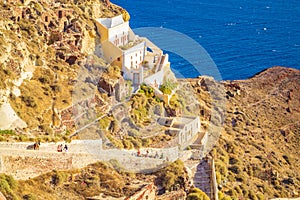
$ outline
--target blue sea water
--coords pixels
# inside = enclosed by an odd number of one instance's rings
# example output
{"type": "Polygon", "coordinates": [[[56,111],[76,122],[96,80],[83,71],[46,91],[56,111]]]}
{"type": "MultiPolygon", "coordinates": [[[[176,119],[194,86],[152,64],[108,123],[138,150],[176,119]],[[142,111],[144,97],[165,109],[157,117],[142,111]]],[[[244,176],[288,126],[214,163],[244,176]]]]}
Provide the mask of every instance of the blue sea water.
{"type": "MultiPolygon", "coordinates": [[[[218,0],[214,1],[206,0],[187,0],[183,1],[179,0],[114,0],[112,2],[125,8],[131,14],[130,24],[133,29],[144,27],[154,27],[170,29],[177,31],[191,38],[201,45],[211,57],[220,73],[223,80],[227,80],[246,79],[267,68],[274,66],[285,66],[300,69],[300,0],[269,0],[265,1],[255,0],[218,0]]],[[[175,54],[168,50],[170,56],[171,66],[178,77],[196,77],[200,74],[193,65],[184,58],[175,54]]],[[[196,68],[210,68],[204,64],[195,67],[196,68]]],[[[183,46],[193,54],[191,49],[183,46]]],[[[174,39],[175,43],[181,44],[174,39]]]]}

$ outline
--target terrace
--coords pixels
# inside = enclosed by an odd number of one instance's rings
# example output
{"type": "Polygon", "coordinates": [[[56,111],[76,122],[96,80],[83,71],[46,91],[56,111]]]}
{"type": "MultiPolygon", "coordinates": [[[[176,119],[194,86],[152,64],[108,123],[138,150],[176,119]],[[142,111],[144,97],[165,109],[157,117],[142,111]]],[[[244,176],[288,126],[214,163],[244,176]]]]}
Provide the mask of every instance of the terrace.
{"type": "Polygon", "coordinates": [[[119,48],[123,50],[124,51],[125,51],[143,42],[143,40],[139,39],[136,40],[127,42],[129,43],[123,46],[119,46],[119,48]]]}

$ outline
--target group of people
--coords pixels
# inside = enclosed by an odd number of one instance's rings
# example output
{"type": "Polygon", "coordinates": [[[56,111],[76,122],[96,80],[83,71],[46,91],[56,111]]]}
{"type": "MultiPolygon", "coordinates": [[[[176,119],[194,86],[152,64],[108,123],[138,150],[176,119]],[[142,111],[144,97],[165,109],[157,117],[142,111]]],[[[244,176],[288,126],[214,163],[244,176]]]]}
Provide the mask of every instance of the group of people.
{"type": "Polygon", "coordinates": [[[57,151],[60,152],[64,152],[62,151],[67,152],[68,151],[68,147],[67,144],[63,145],[64,144],[59,144],[57,147],[57,151]]]}
{"type": "Polygon", "coordinates": [[[156,151],[155,155],[151,155],[151,154],[148,149],[147,149],[145,154],[141,154],[141,152],[139,148],[136,155],[139,157],[146,157],[160,159],[164,159],[164,155],[162,152],[160,156],[157,151],[156,151]]]}

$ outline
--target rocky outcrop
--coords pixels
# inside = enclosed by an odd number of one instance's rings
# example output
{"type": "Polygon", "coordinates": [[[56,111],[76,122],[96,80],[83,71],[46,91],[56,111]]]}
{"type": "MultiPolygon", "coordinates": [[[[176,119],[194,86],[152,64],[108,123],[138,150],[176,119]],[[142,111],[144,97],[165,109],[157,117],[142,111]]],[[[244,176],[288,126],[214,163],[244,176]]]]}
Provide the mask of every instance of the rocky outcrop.
{"type": "Polygon", "coordinates": [[[98,47],[99,34],[97,34],[94,23],[94,18],[105,17],[110,17],[123,13],[127,14],[123,9],[113,4],[107,5],[102,1],[98,0],[88,1],[49,1],[7,1],[1,3],[0,20],[0,61],[1,65],[0,72],[0,112],[4,114],[2,123],[0,125],[0,129],[11,129],[28,127],[28,130],[38,130],[43,132],[40,127],[56,128],[60,123],[60,118],[57,111],[69,107],[72,103],[72,94],[78,73],[79,66],[83,67],[86,63],[87,59],[87,55],[93,55],[98,47]]]}

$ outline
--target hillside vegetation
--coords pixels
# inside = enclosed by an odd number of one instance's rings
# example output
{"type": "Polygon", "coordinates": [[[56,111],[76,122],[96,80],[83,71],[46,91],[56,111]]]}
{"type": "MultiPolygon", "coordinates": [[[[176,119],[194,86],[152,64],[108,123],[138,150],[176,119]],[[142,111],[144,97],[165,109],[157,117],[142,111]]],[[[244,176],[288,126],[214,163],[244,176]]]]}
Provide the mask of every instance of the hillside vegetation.
{"type": "MultiPolygon", "coordinates": [[[[298,70],[280,67],[273,67],[247,80],[231,81],[223,82],[226,91],[223,93],[226,97],[226,110],[224,124],[224,128],[216,145],[210,153],[216,159],[217,180],[219,184],[220,191],[236,199],[267,199],[277,197],[299,197],[300,193],[300,167],[299,163],[300,157],[299,153],[300,149],[299,145],[300,141],[300,71],[298,70]]],[[[200,85],[197,80],[189,80],[198,95],[202,97],[202,100],[207,101],[203,97],[209,94],[205,84],[200,85]]],[[[209,105],[209,101],[205,104],[209,105]]],[[[208,109],[204,114],[210,110],[208,109]]]]}
{"type": "Polygon", "coordinates": [[[146,175],[142,174],[135,174],[123,171],[122,168],[115,159],[108,162],[100,162],[91,164],[84,168],[76,170],[60,171],[53,171],[25,181],[14,180],[11,176],[0,174],[0,190],[8,200],[28,199],[32,200],[37,199],[55,200],[56,199],[86,199],[90,197],[99,197],[101,193],[103,197],[125,198],[132,195],[147,185],[155,182],[156,186],[164,191],[187,190],[187,173],[184,168],[184,164],[182,161],[178,160],[154,174],[150,174],[146,175]]]}

